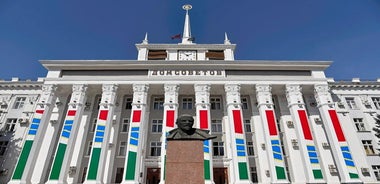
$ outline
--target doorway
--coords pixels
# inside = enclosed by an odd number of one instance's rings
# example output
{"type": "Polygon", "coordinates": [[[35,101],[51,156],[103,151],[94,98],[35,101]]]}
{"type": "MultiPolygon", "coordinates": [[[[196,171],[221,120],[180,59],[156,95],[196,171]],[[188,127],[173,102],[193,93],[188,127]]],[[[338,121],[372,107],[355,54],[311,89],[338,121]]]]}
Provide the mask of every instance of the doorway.
{"type": "Polygon", "coordinates": [[[147,173],[146,184],[159,184],[160,180],[160,168],[147,168],[147,173]]]}
{"type": "Polygon", "coordinates": [[[213,168],[213,176],[215,184],[228,184],[228,172],[227,168],[213,168]]]}

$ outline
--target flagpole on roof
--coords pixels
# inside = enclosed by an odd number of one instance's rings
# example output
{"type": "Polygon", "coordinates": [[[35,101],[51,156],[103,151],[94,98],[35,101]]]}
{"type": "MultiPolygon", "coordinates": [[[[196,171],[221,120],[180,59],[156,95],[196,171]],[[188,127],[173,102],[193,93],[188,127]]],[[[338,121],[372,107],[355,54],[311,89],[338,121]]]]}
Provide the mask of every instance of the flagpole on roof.
{"type": "Polygon", "coordinates": [[[191,35],[190,20],[189,15],[188,13],[191,8],[192,10],[192,6],[190,4],[186,4],[185,6],[184,4],[182,8],[186,11],[184,27],[182,39],[182,44],[192,44],[193,39],[192,39],[191,35]]]}

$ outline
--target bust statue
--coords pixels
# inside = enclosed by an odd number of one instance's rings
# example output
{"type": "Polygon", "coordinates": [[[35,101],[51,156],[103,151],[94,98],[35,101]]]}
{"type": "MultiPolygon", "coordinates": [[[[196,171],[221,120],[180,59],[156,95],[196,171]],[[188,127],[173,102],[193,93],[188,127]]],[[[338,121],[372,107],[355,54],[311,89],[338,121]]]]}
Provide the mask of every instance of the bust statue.
{"type": "Polygon", "coordinates": [[[167,140],[207,140],[216,138],[216,136],[214,135],[210,135],[208,130],[204,130],[198,129],[192,127],[194,123],[194,118],[190,115],[183,115],[178,118],[177,117],[176,123],[178,127],[178,128],[172,130],[167,137],[167,140]]]}

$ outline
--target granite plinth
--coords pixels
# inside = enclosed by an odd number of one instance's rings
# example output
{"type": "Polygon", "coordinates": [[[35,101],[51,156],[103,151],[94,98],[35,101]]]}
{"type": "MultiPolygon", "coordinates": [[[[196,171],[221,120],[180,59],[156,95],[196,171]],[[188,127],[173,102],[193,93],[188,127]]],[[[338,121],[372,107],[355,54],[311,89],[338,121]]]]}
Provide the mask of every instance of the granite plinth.
{"type": "Polygon", "coordinates": [[[166,171],[165,184],[199,184],[204,183],[204,165],[203,140],[171,140],[168,141],[166,157],[166,171]]]}

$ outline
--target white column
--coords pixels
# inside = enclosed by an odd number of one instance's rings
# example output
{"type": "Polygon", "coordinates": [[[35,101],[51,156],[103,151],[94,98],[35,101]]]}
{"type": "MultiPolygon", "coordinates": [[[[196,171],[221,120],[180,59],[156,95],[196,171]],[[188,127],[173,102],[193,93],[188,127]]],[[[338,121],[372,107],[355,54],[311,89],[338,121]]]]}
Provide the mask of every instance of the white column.
{"type": "MultiPolygon", "coordinates": [[[[322,183],[324,182],[321,168],[321,164],[318,151],[313,139],[314,135],[313,136],[305,105],[302,95],[301,90],[302,89],[300,85],[294,85],[286,84],[286,95],[290,112],[292,116],[293,121],[293,125],[296,131],[297,138],[296,142],[291,143],[297,145],[301,152],[301,158],[303,162],[304,171],[306,175],[306,179],[307,183],[322,183]]],[[[291,146],[295,148],[295,145],[291,146]]]]}
{"type": "Polygon", "coordinates": [[[284,160],[284,156],[282,152],[280,137],[279,132],[277,128],[277,123],[273,107],[273,103],[271,91],[271,86],[266,84],[256,84],[256,93],[258,105],[259,112],[262,120],[265,144],[265,148],[267,156],[269,163],[269,173],[265,173],[270,176],[272,183],[285,183],[289,181],[287,181],[286,170],[284,160]]]}
{"type": "Polygon", "coordinates": [[[125,164],[123,180],[122,184],[139,184],[141,179],[140,174],[144,168],[142,163],[144,157],[143,150],[145,145],[144,141],[144,136],[147,130],[143,128],[147,128],[147,124],[148,124],[146,115],[147,105],[146,107],[147,101],[147,94],[149,86],[145,84],[134,84],[133,87],[134,92],[133,97],[132,109],[131,114],[131,120],[129,132],[127,150],[125,164]]]}
{"type": "MultiPolygon", "coordinates": [[[[206,84],[196,84],[194,85],[195,93],[196,117],[197,118],[196,123],[196,128],[199,128],[205,130],[210,130],[211,128],[210,111],[210,85],[206,84]]],[[[213,183],[213,172],[212,147],[212,140],[205,140],[204,143],[204,172],[205,182],[206,184],[213,183]]]]}
{"type": "Polygon", "coordinates": [[[85,94],[87,89],[87,85],[79,84],[74,84],[72,87],[72,92],[71,99],[68,105],[68,109],[66,115],[65,120],[63,125],[58,143],[58,147],[55,153],[54,160],[50,172],[49,179],[47,183],[56,184],[66,183],[66,181],[70,172],[70,174],[74,171],[69,171],[70,167],[69,163],[72,157],[73,147],[74,149],[74,143],[76,139],[79,125],[82,116],[83,110],[83,106],[86,100],[85,94]]]}
{"type": "Polygon", "coordinates": [[[117,84],[103,84],[102,89],[103,93],[102,94],[100,106],[97,121],[95,133],[94,135],[92,148],[90,157],[86,179],[84,183],[87,184],[102,184],[104,176],[103,174],[106,168],[106,164],[105,163],[107,155],[107,152],[109,148],[109,139],[112,125],[112,121],[113,113],[115,107],[114,106],[116,98],[116,93],[118,86],[117,84]]]}
{"type": "Polygon", "coordinates": [[[54,103],[56,99],[55,93],[57,86],[55,85],[43,85],[41,97],[38,102],[36,110],[28,132],[19,157],[15,170],[9,183],[13,184],[20,183],[26,184],[31,182],[32,175],[34,171],[34,167],[39,164],[36,163],[41,148],[46,148],[42,144],[49,122],[52,110],[54,107],[54,103]]]}
{"type": "MultiPolygon", "coordinates": [[[[336,167],[339,173],[340,178],[342,183],[360,183],[359,177],[354,161],[352,157],[351,150],[349,146],[344,133],[339,119],[332,100],[331,95],[329,92],[329,88],[327,84],[316,84],[314,87],[315,93],[315,97],[317,101],[319,110],[322,118],[327,136],[329,140],[330,146],[331,151],[335,161],[336,167]]],[[[334,165],[332,162],[329,169],[333,169],[334,165]]]]}
{"type": "Polygon", "coordinates": [[[232,160],[231,165],[233,168],[235,178],[231,179],[236,184],[250,183],[250,179],[248,164],[245,135],[244,132],[242,110],[241,106],[240,89],[240,84],[226,84],[225,87],[227,107],[228,121],[232,129],[227,136],[231,137],[232,160]]]}
{"type": "Polygon", "coordinates": [[[165,182],[165,171],[166,151],[167,143],[166,138],[169,133],[169,131],[173,130],[176,125],[175,124],[178,114],[178,97],[179,85],[177,84],[165,84],[164,88],[165,90],[165,97],[164,110],[163,127],[161,141],[162,142],[161,147],[161,159],[160,168],[161,166],[160,174],[161,178],[160,179],[160,184],[164,184],[165,182]]]}

